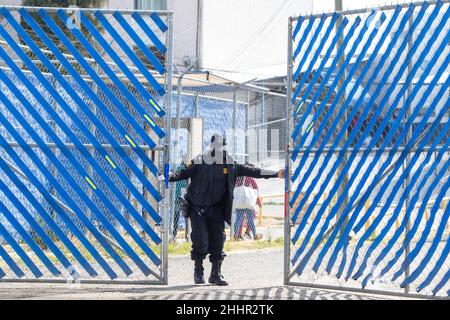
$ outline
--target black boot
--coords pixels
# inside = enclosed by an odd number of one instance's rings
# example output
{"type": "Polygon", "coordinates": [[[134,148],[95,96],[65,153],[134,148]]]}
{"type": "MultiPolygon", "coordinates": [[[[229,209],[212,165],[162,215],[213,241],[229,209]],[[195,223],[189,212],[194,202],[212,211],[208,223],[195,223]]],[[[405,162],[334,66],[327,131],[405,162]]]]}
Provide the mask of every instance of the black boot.
{"type": "Polygon", "coordinates": [[[228,282],[226,282],[221,274],[221,266],[222,262],[220,261],[215,261],[217,262],[212,262],[212,265],[211,274],[209,278],[209,283],[214,284],[220,286],[228,286],[228,282]]]}
{"type": "Polygon", "coordinates": [[[205,282],[204,275],[203,260],[201,259],[196,259],[198,260],[193,260],[195,261],[194,274],[194,283],[197,284],[204,284],[205,282]]]}

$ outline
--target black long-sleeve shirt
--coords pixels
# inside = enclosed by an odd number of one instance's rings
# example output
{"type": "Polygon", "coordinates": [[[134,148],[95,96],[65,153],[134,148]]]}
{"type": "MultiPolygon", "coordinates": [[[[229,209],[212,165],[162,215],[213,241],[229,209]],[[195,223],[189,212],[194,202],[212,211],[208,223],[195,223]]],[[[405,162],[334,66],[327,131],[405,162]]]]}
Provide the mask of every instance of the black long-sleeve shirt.
{"type": "Polygon", "coordinates": [[[170,174],[169,181],[178,181],[188,179],[192,179],[188,191],[188,198],[190,202],[196,206],[203,207],[207,207],[215,204],[223,200],[227,192],[233,193],[235,181],[238,176],[246,176],[256,178],[274,178],[278,176],[277,172],[258,168],[251,166],[237,163],[229,164],[216,164],[196,163],[193,161],[188,166],[170,174]]]}

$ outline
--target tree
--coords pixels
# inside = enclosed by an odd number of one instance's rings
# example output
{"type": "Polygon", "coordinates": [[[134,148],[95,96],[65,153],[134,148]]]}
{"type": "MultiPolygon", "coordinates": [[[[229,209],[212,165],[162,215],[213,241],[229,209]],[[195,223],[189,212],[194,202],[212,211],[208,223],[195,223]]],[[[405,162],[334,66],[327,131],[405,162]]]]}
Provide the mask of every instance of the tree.
{"type": "MultiPolygon", "coordinates": [[[[97,8],[102,6],[105,0],[56,0],[58,1],[50,0],[22,0],[22,6],[41,7],[59,7],[66,8],[72,6],[76,6],[80,8],[97,8]]],[[[50,39],[52,39],[55,45],[64,53],[69,53],[67,49],[60,42],[57,37],[53,32],[46,24],[37,12],[30,12],[30,14],[37,23],[44,31],[50,39]]],[[[61,19],[58,18],[54,12],[49,12],[49,16],[51,17],[80,52],[82,55],[86,56],[87,52],[81,44],[77,40],[61,19]]],[[[26,22],[23,18],[20,23],[27,33],[40,48],[47,49],[47,48],[43,42],[26,22]]],[[[88,40],[92,37],[85,27],[81,25],[81,31],[88,40]]],[[[86,15],[97,28],[98,26],[98,21],[90,13],[86,15]]],[[[24,42],[21,38],[21,41],[24,45],[24,42]]],[[[28,54],[32,55],[34,54],[30,53],[28,54]]]]}

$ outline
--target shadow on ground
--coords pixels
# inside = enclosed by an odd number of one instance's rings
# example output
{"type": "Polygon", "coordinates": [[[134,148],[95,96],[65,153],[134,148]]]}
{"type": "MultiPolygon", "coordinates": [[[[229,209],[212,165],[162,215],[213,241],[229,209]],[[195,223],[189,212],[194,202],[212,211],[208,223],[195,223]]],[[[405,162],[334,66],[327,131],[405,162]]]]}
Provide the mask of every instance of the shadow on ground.
{"type": "Polygon", "coordinates": [[[174,300],[290,300],[371,300],[380,299],[380,297],[366,295],[354,294],[346,292],[336,292],[325,290],[287,286],[278,286],[247,289],[230,289],[207,285],[201,286],[194,286],[190,285],[180,286],[161,286],[155,287],[108,285],[81,285],[76,287],[69,285],[29,284],[8,284],[7,287],[2,284],[0,286],[0,299],[116,299],[147,300],[169,299],[174,300]]]}

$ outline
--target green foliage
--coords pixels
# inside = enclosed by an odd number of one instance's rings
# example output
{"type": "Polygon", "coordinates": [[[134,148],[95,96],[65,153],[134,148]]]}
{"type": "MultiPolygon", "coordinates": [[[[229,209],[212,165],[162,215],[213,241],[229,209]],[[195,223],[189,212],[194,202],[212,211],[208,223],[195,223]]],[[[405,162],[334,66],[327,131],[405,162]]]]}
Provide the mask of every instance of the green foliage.
{"type": "MultiPolygon", "coordinates": [[[[107,0],[61,0],[57,1],[51,0],[22,0],[22,6],[39,7],[59,7],[66,8],[72,6],[76,6],[82,8],[100,8],[107,0]]],[[[59,19],[54,12],[49,12],[48,14],[61,29],[67,37],[83,56],[89,57],[88,53],[85,49],[73,35],[71,31],[66,27],[64,22],[59,19]]],[[[62,52],[69,55],[70,53],[65,46],[61,44],[59,40],[46,24],[37,12],[30,12],[30,14],[36,22],[44,31],[58,48],[62,52]]],[[[42,41],[27,23],[22,19],[20,24],[37,45],[44,50],[49,50],[42,41]]],[[[155,69],[145,54],[135,45],[133,48],[136,54],[147,68],[151,70],[155,69]]],[[[100,32],[104,31],[98,22],[91,13],[83,12],[100,32]]],[[[160,53],[154,46],[150,46],[149,48],[157,58],[164,64],[165,62],[165,55],[160,53]]],[[[83,25],[81,25],[81,30],[87,40],[94,44],[95,42],[91,40],[91,35],[83,25]]],[[[27,52],[31,59],[35,59],[33,53],[27,52]]],[[[44,73],[48,71],[45,67],[41,66],[40,67],[44,73]]],[[[54,55],[48,54],[47,55],[50,59],[54,59],[54,55]]],[[[22,38],[20,43],[25,44],[22,38]]],[[[62,74],[66,72],[61,69],[62,74]]]]}

